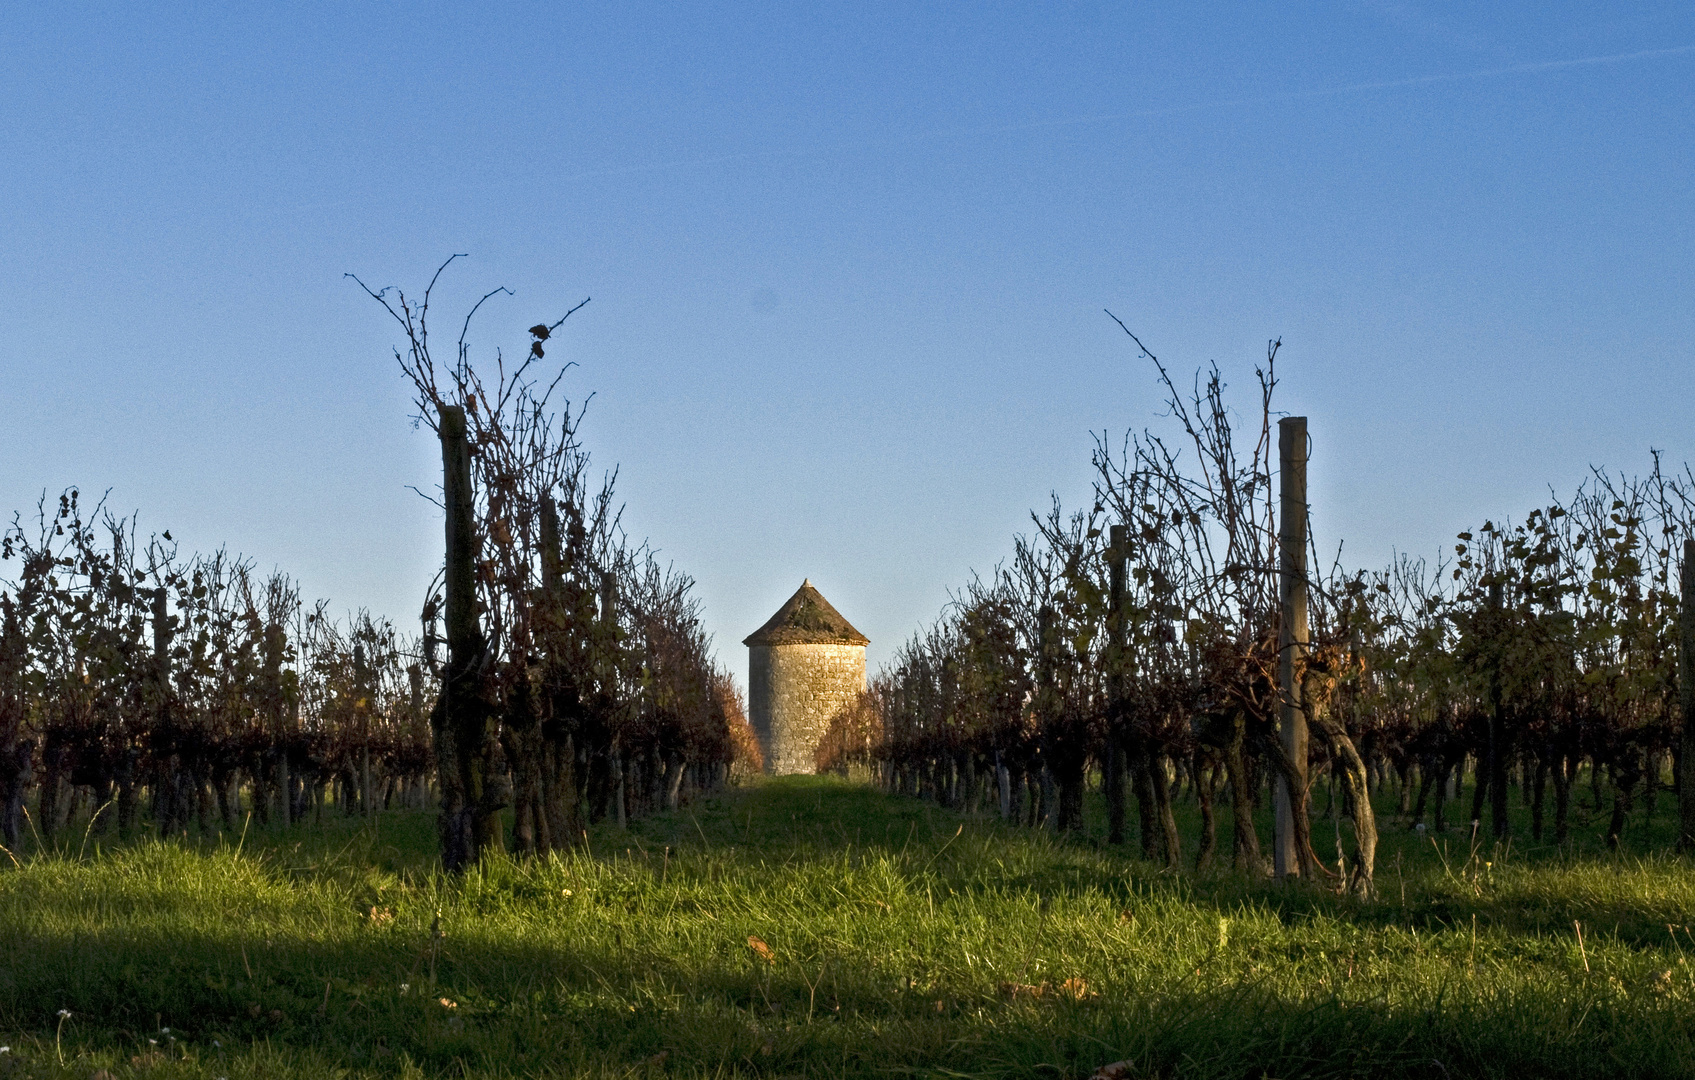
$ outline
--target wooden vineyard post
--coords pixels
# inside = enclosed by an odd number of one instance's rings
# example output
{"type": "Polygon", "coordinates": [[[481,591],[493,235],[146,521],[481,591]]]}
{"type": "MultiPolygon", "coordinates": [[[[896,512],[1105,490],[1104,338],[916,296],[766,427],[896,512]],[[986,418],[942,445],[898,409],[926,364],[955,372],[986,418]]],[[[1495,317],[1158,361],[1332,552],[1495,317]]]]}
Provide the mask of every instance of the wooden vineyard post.
{"type": "Polygon", "coordinates": [[[274,733],[276,761],[273,776],[276,791],[274,817],[275,827],[285,829],[292,824],[288,754],[290,734],[286,723],[286,706],[281,667],[286,641],[285,632],[281,624],[273,622],[267,626],[264,647],[264,662],[267,709],[274,733]]]}
{"type": "MultiPolygon", "coordinates": [[[[424,715],[423,702],[423,667],[417,663],[411,663],[407,668],[409,687],[409,718],[412,723],[424,715]]],[[[427,777],[420,775],[408,778],[411,792],[406,805],[423,810],[427,805],[427,777]]]]}
{"type": "MultiPolygon", "coordinates": [[[[1491,584],[1489,595],[1491,641],[1489,645],[1489,705],[1487,759],[1487,783],[1490,802],[1492,831],[1497,840],[1505,840],[1509,834],[1507,779],[1507,753],[1503,711],[1503,697],[1500,671],[1505,629],[1504,592],[1502,583],[1498,579],[1491,584]]],[[[1480,778],[1480,786],[1485,782],[1480,778]]]]}
{"type": "Polygon", "coordinates": [[[1038,727],[1040,814],[1035,819],[1035,824],[1049,831],[1056,831],[1058,824],[1057,802],[1052,765],[1055,755],[1053,744],[1055,681],[1055,614],[1051,605],[1044,604],[1039,611],[1034,704],[1038,727]]]}
{"type": "MultiPolygon", "coordinates": [[[[617,596],[617,578],[613,571],[603,571],[601,577],[601,613],[607,650],[604,660],[603,676],[606,699],[616,714],[619,708],[618,695],[618,681],[619,669],[617,647],[618,623],[617,596]]],[[[609,746],[610,764],[615,824],[621,830],[627,827],[626,782],[620,724],[614,723],[614,733],[609,746]]]]}
{"type": "Polygon", "coordinates": [[[1128,527],[1122,523],[1110,526],[1108,555],[1110,580],[1109,635],[1109,689],[1108,722],[1103,781],[1108,808],[1109,844],[1123,845],[1125,824],[1124,747],[1127,648],[1126,573],[1128,546],[1128,527]]]}
{"type": "MultiPolygon", "coordinates": [[[[173,636],[169,622],[166,586],[162,583],[152,597],[152,617],[154,637],[155,678],[158,698],[156,720],[157,730],[170,734],[169,752],[158,766],[157,789],[155,793],[156,819],[162,837],[168,837],[181,820],[186,822],[186,808],[179,808],[179,760],[177,756],[170,709],[171,670],[170,651],[173,636]]],[[[43,814],[44,818],[51,819],[51,815],[43,814]]]]}
{"type": "Polygon", "coordinates": [[[372,813],[372,786],[370,746],[371,742],[370,717],[373,705],[374,690],[362,643],[355,643],[354,652],[356,705],[359,714],[361,744],[359,778],[359,799],[362,817],[370,817],[372,813]]]}
{"type": "Polygon", "coordinates": [[[1679,613],[1679,684],[1682,724],[1677,761],[1677,774],[1680,826],[1679,849],[1685,851],[1695,850],[1695,538],[1685,538],[1680,576],[1681,597],[1679,613]]]}
{"type": "Polygon", "coordinates": [[[566,563],[557,506],[551,496],[541,499],[540,536],[544,602],[544,684],[549,687],[549,698],[544,704],[546,720],[542,729],[540,779],[542,812],[550,848],[564,850],[574,843],[578,832],[575,813],[576,788],[575,741],[567,706],[558,689],[568,678],[567,635],[575,630],[567,610],[566,563]]]}
{"type": "Polygon", "coordinates": [[[442,689],[446,707],[446,728],[451,737],[462,788],[464,822],[449,822],[444,830],[444,864],[455,872],[488,849],[501,847],[502,837],[495,777],[491,775],[489,716],[481,695],[481,669],[485,649],[477,606],[476,579],[476,541],[469,447],[464,410],[462,406],[442,406],[439,429],[443,452],[446,550],[444,592],[448,662],[442,689]]]}
{"type": "MultiPolygon", "coordinates": [[[[9,597],[0,601],[4,615],[0,622],[0,842],[13,852],[21,849],[25,791],[32,778],[33,745],[21,735],[26,706],[21,679],[27,656],[24,634],[15,601],[9,597]]],[[[120,808],[124,808],[124,797],[134,790],[120,771],[120,808]]],[[[127,833],[128,820],[120,820],[120,828],[127,833]]]]}
{"type": "Polygon", "coordinates": [[[1274,778],[1275,822],[1274,867],[1279,879],[1300,874],[1304,862],[1296,827],[1296,800],[1305,800],[1308,735],[1299,670],[1304,661],[1308,643],[1308,598],[1306,552],[1308,504],[1306,486],[1307,456],[1306,417],[1286,417],[1279,420],[1280,493],[1279,538],[1279,728],[1282,748],[1293,768],[1295,792],[1290,790],[1290,782],[1280,774],[1274,778]]]}

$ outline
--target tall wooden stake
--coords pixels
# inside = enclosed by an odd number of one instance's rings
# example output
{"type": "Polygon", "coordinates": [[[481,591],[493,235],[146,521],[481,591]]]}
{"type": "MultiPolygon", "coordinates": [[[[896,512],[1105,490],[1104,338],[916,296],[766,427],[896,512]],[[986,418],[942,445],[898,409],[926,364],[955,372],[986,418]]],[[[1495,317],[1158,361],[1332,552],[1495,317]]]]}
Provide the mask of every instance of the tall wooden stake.
{"type": "Polygon", "coordinates": [[[542,500],[540,526],[543,578],[546,610],[547,686],[555,688],[554,695],[546,704],[549,720],[544,730],[544,798],[551,846],[563,851],[573,845],[580,832],[578,824],[578,791],[574,703],[562,699],[557,688],[572,680],[567,649],[567,634],[580,638],[585,629],[574,622],[575,611],[569,601],[567,587],[568,559],[579,550],[576,543],[565,546],[556,502],[548,496],[542,500]]]}
{"type": "Polygon", "coordinates": [[[1110,546],[1108,552],[1110,584],[1109,633],[1109,712],[1103,782],[1108,808],[1109,844],[1123,845],[1125,821],[1124,747],[1127,647],[1126,574],[1128,547],[1128,527],[1123,524],[1110,525],[1110,546]]]}
{"type": "Polygon", "coordinates": [[[1683,546],[1683,555],[1680,575],[1681,597],[1679,616],[1679,685],[1681,710],[1683,723],[1678,754],[1678,796],[1680,819],[1680,849],[1686,851],[1695,850],[1695,538],[1685,538],[1683,546]]]}
{"type": "Polygon", "coordinates": [[[277,758],[274,773],[276,792],[275,822],[278,828],[285,828],[292,824],[292,803],[290,792],[288,753],[290,734],[287,727],[286,704],[281,674],[282,656],[286,646],[285,631],[279,623],[272,623],[267,627],[264,645],[264,665],[267,699],[266,703],[275,736],[277,758]]]}
{"type": "Polygon", "coordinates": [[[356,691],[361,723],[360,791],[359,795],[362,816],[369,817],[373,812],[373,785],[371,769],[371,713],[375,705],[374,676],[369,665],[362,644],[356,643],[354,649],[354,661],[357,686],[356,691]]]}
{"type": "Polygon", "coordinates": [[[1505,629],[1504,592],[1502,583],[1498,580],[1491,584],[1489,596],[1491,634],[1494,640],[1489,643],[1489,711],[1487,739],[1487,782],[1490,801],[1493,833],[1497,840],[1505,840],[1510,834],[1507,785],[1507,750],[1503,711],[1504,707],[1500,668],[1505,629]]]}
{"type": "Polygon", "coordinates": [[[439,419],[444,471],[446,561],[444,579],[446,634],[450,653],[443,683],[447,729],[451,732],[468,822],[450,822],[444,832],[444,862],[450,870],[458,870],[486,850],[503,846],[499,801],[491,771],[489,715],[481,693],[481,666],[485,649],[476,599],[476,540],[469,446],[464,409],[460,406],[442,406],[439,419]],[[469,832],[469,850],[465,850],[465,833],[469,832]]]}
{"type": "Polygon", "coordinates": [[[1297,774],[1300,791],[1292,792],[1280,774],[1274,780],[1275,818],[1274,865],[1278,878],[1299,874],[1302,864],[1296,836],[1293,800],[1304,800],[1308,739],[1299,672],[1309,641],[1306,549],[1308,508],[1306,484],[1307,454],[1306,417],[1287,417],[1279,420],[1280,485],[1279,548],[1279,727],[1283,748],[1297,774]]]}
{"type": "MultiPolygon", "coordinates": [[[[601,613],[608,646],[604,670],[606,695],[616,713],[620,704],[618,700],[618,669],[617,646],[618,622],[617,595],[617,578],[613,571],[603,571],[601,579],[601,613]]],[[[621,830],[627,827],[626,781],[621,732],[615,729],[610,746],[610,774],[613,785],[613,805],[616,825],[621,830]]]]}
{"type": "MultiPolygon", "coordinates": [[[[157,720],[158,730],[168,732],[173,728],[170,713],[171,670],[170,651],[173,635],[169,620],[166,585],[160,584],[153,597],[152,617],[153,621],[155,674],[158,695],[157,720]]],[[[178,825],[186,822],[186,807],[179,805],[180,785],[179,762],[173,737],[170,753],[159,767],[159,791],[155,797],[160,811],[156,816],[162,837],[169,836],[178,825]]]]}

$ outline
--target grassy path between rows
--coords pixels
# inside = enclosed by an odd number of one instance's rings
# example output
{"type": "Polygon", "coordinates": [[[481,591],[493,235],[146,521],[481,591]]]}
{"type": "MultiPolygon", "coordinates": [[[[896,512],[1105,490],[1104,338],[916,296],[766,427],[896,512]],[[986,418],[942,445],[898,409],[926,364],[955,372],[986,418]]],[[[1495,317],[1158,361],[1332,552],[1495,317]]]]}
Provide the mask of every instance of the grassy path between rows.
{"type": "Polygon", "coordinates": [[[1093,843],[1063,843],[820,777],[762,782],[623,832],[597,830],[588,853],[528,864],[501,861],[451,883],[430,870],[433,822],[421,813],[191,845],[151,842],[30,860],[0,872],[0,1064],[0,1078],[431,1076],[1087,1076],[1100,1065],[1129,1060],[1128,1076],[1243,1077],[1695,1076],[1695,938],[1695,868],[1678,860],[1588,856],[1524,860],[1387,843],[1377,902],[1219,875],[1171,875],[1093,843]]]}

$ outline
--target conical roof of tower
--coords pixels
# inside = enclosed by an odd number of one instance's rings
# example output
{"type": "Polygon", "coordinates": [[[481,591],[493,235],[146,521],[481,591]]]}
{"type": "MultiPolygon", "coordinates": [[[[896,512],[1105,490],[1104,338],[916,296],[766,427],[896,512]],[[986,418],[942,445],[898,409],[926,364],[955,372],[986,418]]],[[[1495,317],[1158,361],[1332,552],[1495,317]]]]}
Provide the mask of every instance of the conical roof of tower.
{"type": "Polygon", "coordinates": [[[760,628],[744,640],[743,644],[749,646],[809,644],[868,645],[868,639],[854,628],[818,591],[808,579],[786,603],[760,628]]]}

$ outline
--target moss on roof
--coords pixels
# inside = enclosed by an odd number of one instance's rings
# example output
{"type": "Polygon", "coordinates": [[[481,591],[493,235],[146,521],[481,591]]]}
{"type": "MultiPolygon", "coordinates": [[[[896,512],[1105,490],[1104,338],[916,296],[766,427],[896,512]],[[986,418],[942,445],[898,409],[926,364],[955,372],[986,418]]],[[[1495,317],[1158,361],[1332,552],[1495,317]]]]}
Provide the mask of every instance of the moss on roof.
{"type": "Polygon", "coordinates": [[[868,645],[868,639],[858,631],[806,580],[793,596],[759,629],[743,641],[745,646],[801,644],[829,644],[868,645]]]}

